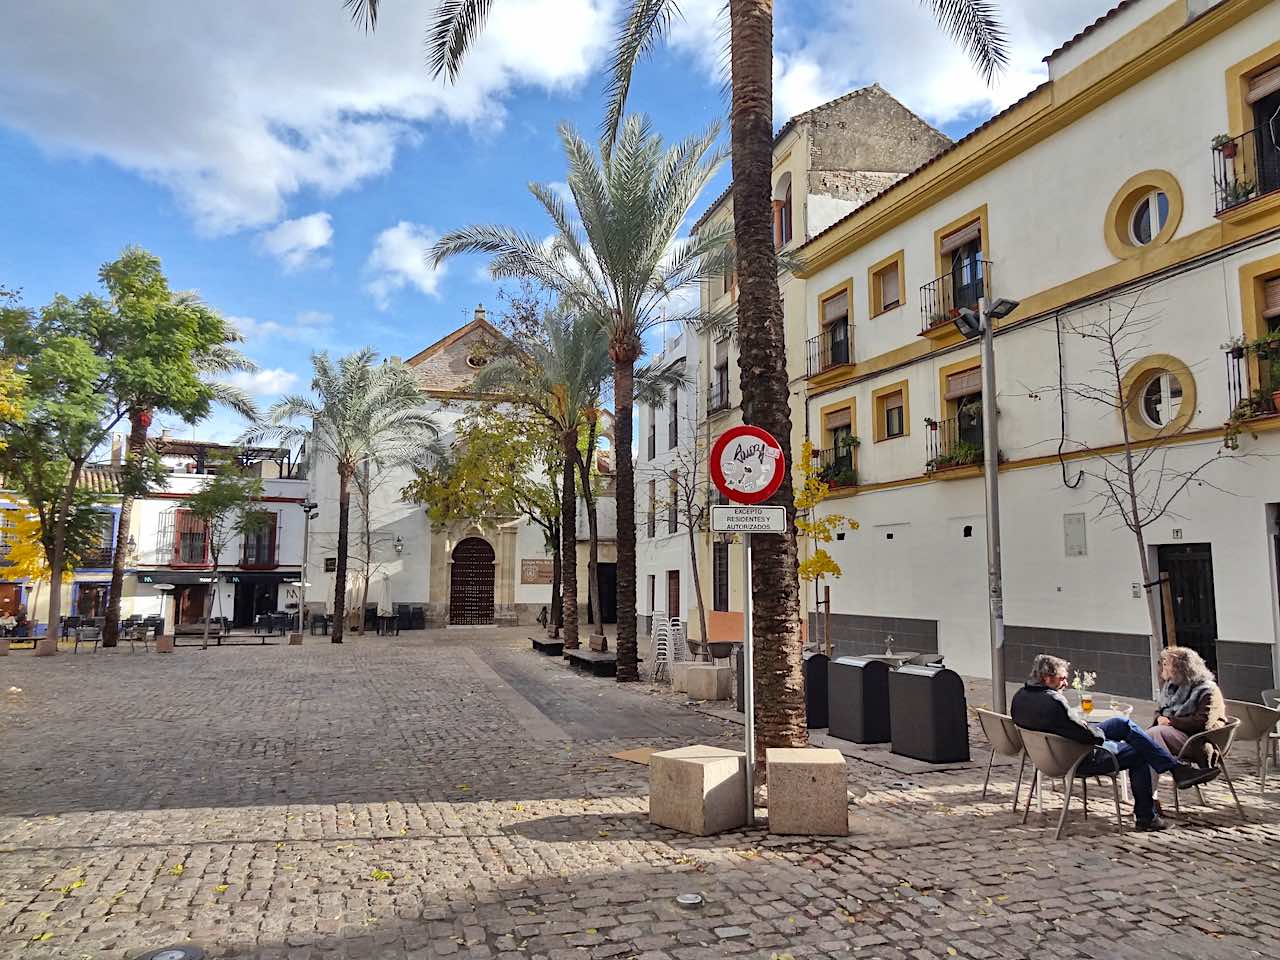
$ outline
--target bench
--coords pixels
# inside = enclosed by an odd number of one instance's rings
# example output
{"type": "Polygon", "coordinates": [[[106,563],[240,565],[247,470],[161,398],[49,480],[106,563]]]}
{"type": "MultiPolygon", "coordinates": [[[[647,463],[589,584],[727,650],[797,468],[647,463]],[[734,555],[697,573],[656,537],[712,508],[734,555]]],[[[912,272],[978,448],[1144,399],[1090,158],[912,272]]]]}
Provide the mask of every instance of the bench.
{"type": "Polygon", "coordinates": [[[591,672],[594,676],[609,677],[616,676],[617,658],[615,653],[599,653],[584,649],[565,651],[564,655],[573,667],[591,672]]]}
{"type": "Polygon", "coordinates": [[[558,639],[544,639],[530,638],[532,645],[532,649],[536,652],[550,656],[563,656],[563,641],[558,639]]]}

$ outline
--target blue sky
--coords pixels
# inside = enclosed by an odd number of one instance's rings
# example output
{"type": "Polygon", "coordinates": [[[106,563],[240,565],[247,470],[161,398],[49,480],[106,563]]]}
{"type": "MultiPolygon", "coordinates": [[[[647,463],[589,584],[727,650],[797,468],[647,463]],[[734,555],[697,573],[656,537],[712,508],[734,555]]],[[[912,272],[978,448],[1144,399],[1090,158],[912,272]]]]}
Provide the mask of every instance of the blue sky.
{"type": "MultiPolygon", "coordinates": [[[[439,273],[422,266],[421,251],[441,231],[476,222],[500,222],[539,232],[547,230],[524,185],[564,178],[556,126],[561,119],[592,131],[600,118],[600,74],[617,11],[616,0],[497,0],[492,29],[454,87],[429,82],[422,67],[421,34],[432,0],[389,2],[378,33],[368,37],[347,23],[338,0],[236,0],[207,6],[154,0],[88,7],[74,0],[50,0],[9,12],[0,45],[0,178],[7,190],[0,230],[0,284],[21,288],[28,305],[94,288],[96,269],[132,242],[159,254],[175,288],[196,290],[247,333],[246,349],[262,370],[244,383],[267,404],[283,389],[305,390],[311,350],[345,352],[368,344],[385,354],[410,355],[469,319],[476,303],[497,304],[481,261],[458,260],[439,273]]],[[[1004,0],[1013,64],[998,84],[986,88],[911,0],[786,0],[778,5],[776,120],[875,80],[953,137],[964,133],[1044,78],[1040,58],[1108,8],[1109,0],[1004,0]]],[[[641,69],[631,107],[650,113],[667,136],[684,136],[725,113],[718,72],[721,0],[688,0],[670,44],[641,69]]],[[[239,426],[223,414],[197,429],[200,436],[232,437],[239,426]]]]}

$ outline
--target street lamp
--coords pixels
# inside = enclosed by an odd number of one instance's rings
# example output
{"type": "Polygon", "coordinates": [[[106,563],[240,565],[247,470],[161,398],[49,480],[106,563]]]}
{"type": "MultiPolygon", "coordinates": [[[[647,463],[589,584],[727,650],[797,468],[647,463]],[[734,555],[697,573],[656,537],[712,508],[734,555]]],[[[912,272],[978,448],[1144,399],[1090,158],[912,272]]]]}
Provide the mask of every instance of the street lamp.
{"type": "Polygon", "coordinates": [[[986,499],[986,529],[987,539],[992,698],[993,710],[999,713],[1007,713],[1003,655],[1004,651],[1004,626],[998,478],[998,432],[993,341],[994,335],[993,322],[1011,314],[1019,305],[1018,301],[1001,298],[989,306],[983,296],[978,302],[976,314],[970,307],[959,310],[954,322],[957,330],[967,340],[982,338],[981,366],[983,379],[982,402],[984,445],[984,479],[986,499]]]}
{"type": "Polygon", "coordinates": [[[306,589],[308,585],[309,567],[309,522],[318,517],[318,504],[311,501],[303,501],[300,505],[304,512],[304,538],[302,568],[300,579],[300,594],[298,621],[298,630],[303,631],[306,614],[306,589]]]}
{"type": "Polygon", "coordinates": [[[397,535],[394,541],[394,549],[397,554],[401,554],[404,549],[404,543],[401,536],[397,535]]]}

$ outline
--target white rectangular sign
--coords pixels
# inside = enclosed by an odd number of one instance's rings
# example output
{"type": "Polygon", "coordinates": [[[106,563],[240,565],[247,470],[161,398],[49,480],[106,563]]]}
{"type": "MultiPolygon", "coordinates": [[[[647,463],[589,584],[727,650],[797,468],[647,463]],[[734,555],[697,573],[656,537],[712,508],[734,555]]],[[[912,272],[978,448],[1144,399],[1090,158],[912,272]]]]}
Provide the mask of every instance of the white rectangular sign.
{"type": "Polygon", "coordinates": [[[786,507],[777,506],[726,505],[712,505],[711,528],[713,532],[774,533],[785,533],[787,526],[786,507]]]}

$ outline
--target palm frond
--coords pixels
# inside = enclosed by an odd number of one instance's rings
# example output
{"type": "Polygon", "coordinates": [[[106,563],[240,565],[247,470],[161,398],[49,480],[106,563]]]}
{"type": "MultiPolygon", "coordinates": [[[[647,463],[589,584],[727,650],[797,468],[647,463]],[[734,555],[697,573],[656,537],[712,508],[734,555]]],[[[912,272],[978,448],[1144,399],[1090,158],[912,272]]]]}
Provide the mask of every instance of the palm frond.
{"type": "Polygon", "coordinates": [[[669,400],[670,392],[673,388],[680,388],[690,385],[692,381],[677,364],[660,369],[656,369],[646,364],[636,369],[634,375],[635,392],[634,399],[636,403],[646,404],[658,409],[663,408],[669,400]]]}
{"type": "Polygon", "coordinates": [[[607,157],[617,137],[624,115],[634,69],[638,62],[653,51],[657,44],[667,33],[674,18],[681,15],[677,0],[633,0],[632,6],[616,37],[607,68],[608,78],[605,89],[606,110],[602,128],[601,150],[607,157]]]}
{"type": "Polygon", "coordinates": [[[978,72],[988,84],[1006,67],[1008,62],[1007,35],[999,19],[995,0],[920,0],[933,14],[935,19],[965,51],[978,72]]]}
{"type": "Polygon", "coordinates": [[[353,21],[363,26],[366,31],[371,31],[376,28],[379,9],[379,0],[344,0],[344,7],[348,10],[353,21]]]}
{"type": "Polygon", "coordinates": [[[213,401],[231,409],[249,421],[256,421],[260,415],[256,404],[249,394],[236,386],[220,381],[212,381],[207,384],[210,389],[213,401]]]}
{"type": "Polygon", "coordinates": [[[438,7],[427,35],[428,63],[433,78],[439,78],[443,72],[450,82],[455,82],[467,53],[485,26],[492,4],[492,0],[443,0],[438,7]]]}

